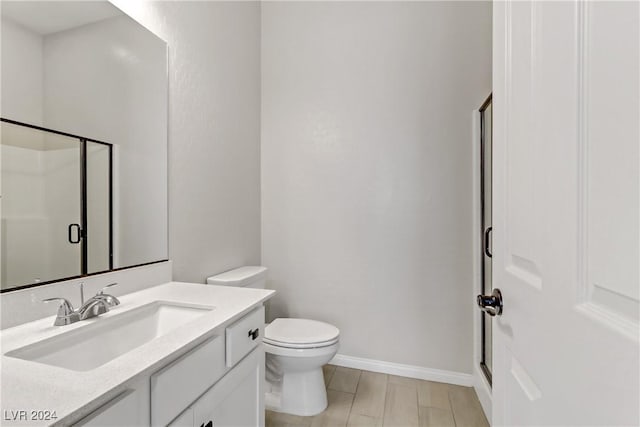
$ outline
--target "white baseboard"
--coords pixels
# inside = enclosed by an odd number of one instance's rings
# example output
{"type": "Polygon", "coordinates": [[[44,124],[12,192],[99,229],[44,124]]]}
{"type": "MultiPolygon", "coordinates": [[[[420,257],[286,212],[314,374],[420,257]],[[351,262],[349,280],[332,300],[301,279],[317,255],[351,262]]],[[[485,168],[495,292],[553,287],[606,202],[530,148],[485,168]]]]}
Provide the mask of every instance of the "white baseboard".
{"type": "Polygon", "coordinates": [[[423,367],[369,359],[355,357],[338,354],[328,363],[338,366],[358,369],[406,377],[458,385],[467,386],[469,387],[474,385],[473,376],[469,374],[452,371],[442,370],[423,367]]]}

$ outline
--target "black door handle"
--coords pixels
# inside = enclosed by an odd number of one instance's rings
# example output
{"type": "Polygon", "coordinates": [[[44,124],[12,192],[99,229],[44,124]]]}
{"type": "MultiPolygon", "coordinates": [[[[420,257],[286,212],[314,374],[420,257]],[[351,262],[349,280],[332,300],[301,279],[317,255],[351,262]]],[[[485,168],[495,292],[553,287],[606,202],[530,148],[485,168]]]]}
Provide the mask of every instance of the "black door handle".
{"type": "Polygon", "coordinates": [[[76,244],[80,243],[82,236],[82,231],[80,225],[76,223],[73,223],[68,225],[68,239],[69,243],[76,244]],[[75,240],[73,237],[73,232],[74,228],[77,231],[75,240]]]}
{"type": "Polygon", "coordinates": [[[490,234],[492,231],[492,227],[490,226],[485,230],[484,235],[484,252],[487,257],[492,258],[492,254],[490,250],[490,242],[489,238],[490,234]]]}
{"type": "Polygon", "coordinates": [[[206,425],[205,427],[213,427],[213,423],[211,419],[206,425]]]}

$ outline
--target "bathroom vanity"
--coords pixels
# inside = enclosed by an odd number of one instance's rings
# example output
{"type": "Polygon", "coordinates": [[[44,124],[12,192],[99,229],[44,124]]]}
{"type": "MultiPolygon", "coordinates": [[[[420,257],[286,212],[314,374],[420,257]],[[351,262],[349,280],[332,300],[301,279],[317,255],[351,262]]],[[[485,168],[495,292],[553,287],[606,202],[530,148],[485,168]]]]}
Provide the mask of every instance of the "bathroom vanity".
{"type": "Polygon", "coordinates": [[[273,295],[274,291],[170,282],[120,297],[121,304],[101,316],[65,326],[53,326],[54,316],[2,330],[0,336],[2,347],[1,424],[9,426],[55,425],[110,426],[184,426],[211,427],[215,425],[264,425],[264,351],[261,345],[264,325],[264,302],[273,295]]]}

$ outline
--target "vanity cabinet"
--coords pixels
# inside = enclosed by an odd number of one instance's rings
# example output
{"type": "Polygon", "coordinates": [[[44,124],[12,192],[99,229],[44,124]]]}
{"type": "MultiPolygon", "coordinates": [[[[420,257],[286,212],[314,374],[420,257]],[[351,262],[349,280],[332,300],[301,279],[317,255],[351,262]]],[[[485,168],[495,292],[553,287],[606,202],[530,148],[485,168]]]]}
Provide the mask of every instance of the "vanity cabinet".
{"type": "Polygon", "coordinates": [[[265,354],[261,345],[264,326],[264,307],[260,306],[234,322],[227,325],[218,335],[214,335],[167,364],[152,374],[136,381],[123,392],[78,422],[76,426],[101,427],[125,426],[130,427],[154,426],[189,427],[264,426],[264,380],[265,354]]]}
{"type": "Polygon", "coordinates": [[[151,426],[189,427],[258,426],[264,425],[264,350],[260,344],[264,326],[264,308],[261,306],[226,327],[223,334],[211,338],[155,373],[151,377],[151,426]]]}

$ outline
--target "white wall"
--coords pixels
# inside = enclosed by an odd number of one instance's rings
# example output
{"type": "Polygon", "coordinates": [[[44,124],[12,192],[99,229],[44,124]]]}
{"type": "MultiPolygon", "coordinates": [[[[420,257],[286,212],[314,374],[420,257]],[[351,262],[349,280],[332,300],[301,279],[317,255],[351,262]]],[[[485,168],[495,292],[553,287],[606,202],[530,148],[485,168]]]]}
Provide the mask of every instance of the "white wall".
{"type": "Polygon", "coordinates": [[[491,3],[433,2],[376,3],[366,2],[267,2],[262,5],[262,258],[270,273],[269,285],[279,292],[271,305],[273,315],[310,317],[334,323],[341,329],[341,354],[465,373],[472,373],[472,195],[472,161],[470,116],[491,91],[491,3]]]}
{"type": "Polygon", "coordinates": [[[203,282],[208,275],[246,264],[260,263],[260,4],[256,2],[133,2],[126,0],[113,0],[116,5],[168,42],[170,63],[169,162],[170,255],[176,280],[203,282]]]}
{"type": "Polygon", "coordinates": [[[0,111],[2,117],[38,125],[42,125],[43,111],[42,103],[43,97],[43,40],[41,36],[3,17],[1,23],[2,32],[1,43],[1,61],[2,65],[1,86],[2,93],[0,111]]]}

